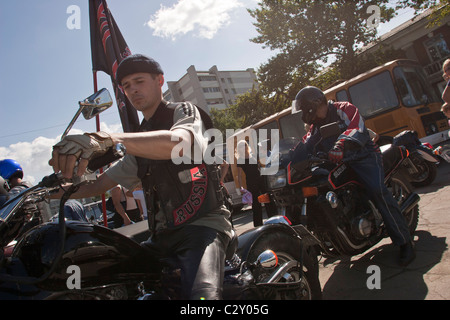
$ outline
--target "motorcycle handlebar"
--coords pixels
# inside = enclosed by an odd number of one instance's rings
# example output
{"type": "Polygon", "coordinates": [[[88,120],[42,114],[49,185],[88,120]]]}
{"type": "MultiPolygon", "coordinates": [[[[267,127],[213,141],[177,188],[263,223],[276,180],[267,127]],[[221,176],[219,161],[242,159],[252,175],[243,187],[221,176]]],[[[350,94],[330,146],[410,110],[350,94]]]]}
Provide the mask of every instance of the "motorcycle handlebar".
{"type": "Polygon", "coordinates": [[[320,152],[315,155],[311,155],[310,154],[309,159],[311,162],[315,162],[320,163],[329,161],[328,158],[328,154],[323,152],[320,152]]]}
{"type": "Polygon", "coordinates": [[[88,165],[88,169],[92,172],[94,172],[99,169],[109,164],[118,160],[124,156],[125,152],[123,145],[119,144],[114,147],[109,149],[106,153],[96,158],[90,160],[88,165]]]}

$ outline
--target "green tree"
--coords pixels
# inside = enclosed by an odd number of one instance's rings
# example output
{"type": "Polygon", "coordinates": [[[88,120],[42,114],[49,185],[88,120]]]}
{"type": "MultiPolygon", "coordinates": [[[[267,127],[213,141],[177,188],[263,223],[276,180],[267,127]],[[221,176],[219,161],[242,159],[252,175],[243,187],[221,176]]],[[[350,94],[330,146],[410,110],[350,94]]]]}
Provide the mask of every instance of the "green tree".
{"type": "Polygon", "coordinates": [[[257,9],[247,10],[256,21],[254,25],[260,35],[250,40],[277,53],[273,57],[260,67],[258,71],[259,88],[241,96],[232,107],[226,110],[215,110],[211,112],[214,123],[224,134],[226,129],[244,128],[288,107],[298,91],[306,85],[313,85],[325,89],[342,80],[349,79],[364,71],[395,59],[404,58],[404,52],[382,47],[376,53],[359,55],[358,49],[377,39],[376,29],[371,27],[371,23],[380,23],[388,21],[395,16],[395,8],[413,7],[418,11],[430,8],[435,9],[435,16],[445,16],[448,12],[448,0],[399,0],[393,6],[389,0],[369,1],[354,1],[342,0],[338,1],[288,0],[261,0],[257,9]],[[379,20],[374,21],[376,15],[370,6],[376,6],[379,10],[379,20]],[[323,65],[331,60],[336,60],[324,70],[323,65]]]}
{"type": "Polygon", "coordinates": [[[237,116],[236,108],[238,108],[234,105],[228,108],[219,110],[215,108],[211,109],[210,114],[215,128],[221,131],[223,136],[226,137],[226,129],[238,129],[242,127],[243,122],[241,118],[237,116]]]}
{"type": "MultiPolygon", "coordinates": [[[[367,20],[374,17],[368,6],[375,5],[379,10],[379,22],[389,21],[394,15],[394,8],[387,6],[389,0],[369,1],[351,1],[275,0],[262,0],[257,8],[253,10],[248,10],[252,17],[256,19],[255,26],[260,35],[250,40],[278,53],[259,69],[259,77],[267,90],[277,93],[287,93],[292,97],[292,93],[296,90],[290,90],[294,79],[304,79],[308,80],[316,75],[321,63],[325,63],[332,59],[340,60],[340,65],[346,66],[340,70],[352,75],[356,69],[354,62],[357,48],[367,44],[376,39],[376,28],[371,28],[367,20]]],[[[347,78],[347,73],[341,75],[347,78]]]]}
{"type": "Polygon", "coordinates": [[[254,90],[238,96],[235,104],[228,108],[223,110],[211,109],[211,115],[215,128],[221,131],[225,137],[226,129],[235,129],[244,128],[253,124],[271,115],[288,107],[291,102],[283,95],[273,95],[269,98],[262,90],[252,89],[254,90]]]}
{"type": "Polygon", "coordinates": [[[429,9],[433,10],[433,12],[429,18],[430,21],[429,26],[440,25],[443,18],[450,15],[450,9],[449,0],[399,0],[396,8],[406,8],[408,7],[416,9],[416,14],[421,11],[429,9]]]}

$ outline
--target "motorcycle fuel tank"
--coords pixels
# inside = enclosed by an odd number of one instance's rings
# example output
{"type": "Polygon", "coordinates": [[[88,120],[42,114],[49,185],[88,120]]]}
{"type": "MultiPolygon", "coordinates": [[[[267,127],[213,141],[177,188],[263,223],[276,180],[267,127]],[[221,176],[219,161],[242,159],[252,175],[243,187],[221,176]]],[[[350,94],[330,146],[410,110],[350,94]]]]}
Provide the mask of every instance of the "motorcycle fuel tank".
{"type": "Polygon", "coordinates": [[[88,287],[111,283],[125,274],[142,274],[150,272],[153,264],[157,265],[139,244],[118,233],[103,227],[76,221],[66,221],[66,236],[61,258],[57,261],[61,246],[61,240],[58,223],[49,223],[37,226],[24,235],[18,242],[11,257],[14,265],[20,265],[25,271],[27,277],[39,278],[46,273],[57,263],[56,267],[46,279],[39,283],[39,288],[50,291],[67,290],[67,279],[72,274],[70,270],[75,266],[79,268],[82,287],[88,287]]]}

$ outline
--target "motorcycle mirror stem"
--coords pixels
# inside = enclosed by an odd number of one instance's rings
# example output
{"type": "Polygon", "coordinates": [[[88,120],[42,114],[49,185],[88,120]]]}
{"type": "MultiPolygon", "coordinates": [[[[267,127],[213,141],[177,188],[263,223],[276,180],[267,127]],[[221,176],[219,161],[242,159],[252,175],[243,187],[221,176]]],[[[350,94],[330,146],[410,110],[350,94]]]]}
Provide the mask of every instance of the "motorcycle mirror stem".
{"type": "Polygon", "coordinates": [[[79,108],[73,118],[70,122],[68,126],[65,130],[60,140],[62,140],[66,137],[81,113],[83,113],[84,119],[88,120],[96,116],[105,110],[112,106],[113,102],[109,92],[106,88],[104,88],[90,96],[82,101],[79,102],[79,108]]]}

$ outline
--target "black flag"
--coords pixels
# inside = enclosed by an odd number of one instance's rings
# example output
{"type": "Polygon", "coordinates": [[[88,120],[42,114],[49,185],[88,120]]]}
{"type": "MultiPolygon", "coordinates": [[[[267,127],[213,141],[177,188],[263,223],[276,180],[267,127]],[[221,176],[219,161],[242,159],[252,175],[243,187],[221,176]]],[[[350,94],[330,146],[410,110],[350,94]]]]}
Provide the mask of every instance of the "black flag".
{"type": "Polygon", "coordinates": [[[124,132],[136,132],[139,126],[139,120],[137,112],[125,96],[123,91],[116,80],[116,72],[120,62],[131,53],[113,17],[108,8],[105,0],[89,0],[90,25],[92,62],[94,71],[103,71],[111,76],[112,83],[123,129],[124,132]]]}

